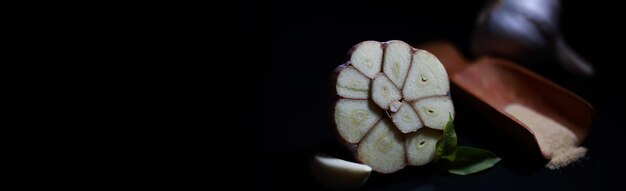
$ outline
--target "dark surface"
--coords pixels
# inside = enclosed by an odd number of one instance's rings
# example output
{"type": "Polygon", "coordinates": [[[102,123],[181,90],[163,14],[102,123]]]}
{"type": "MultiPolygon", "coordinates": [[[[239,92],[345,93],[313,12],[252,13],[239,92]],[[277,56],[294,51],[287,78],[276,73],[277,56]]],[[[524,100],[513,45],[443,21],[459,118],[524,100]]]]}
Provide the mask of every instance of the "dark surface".
{"type": "MultiPolygon", "coordinates": [[[[283,2],[252,2],[244,4],[241,27],[246,31],[248,63],[247,105],[245,122],[252,142],[248,147],[253,149],[253,161],[259,189],[324,189],[314,181],[309,172],[308,161],[314,153],[320,151],[346,159],[353,159],[336,141],[331,128],[331,114],[332,100],[328,85],[331,72],[338,65],[345,62],[348,49],[356,43],[366,40],[384,41],[398,39],[414,45],[434,39],[446,39],[453,42],[469,57],[468,44],[475,18],[484,2],[461,3],[454,1],[427,2],[419,1],[387,1],[359,1],[338,3],[304,2],[295,1],[283,2]]],[[[597,76],[591,79],[580,79],[566,73],[557,65],[550,61],[542,63],[534,70],[588,100],[595,107],[596,115],[591,132],[583,145],[589,149],[587,157],[581,161],[561,170],[548,170],[542,166],[545,162],[537,154],[521,151],[506,138],[487,130],[494,127],[464,103],[456,100],[457,118],[455,122],[461,145],[469,145],[489,149],[504,159],[491,170],[469,176],[457,176],[444,173],[431,166],[423,167],[408,167],[392,175],[373,174],[370,179],[361,189],[372,190],[570,190],[620,189],[625,179],[626,162],[622,158],[626,137],[624,113],[626,95],[615,90],[623,91],[625,81],[619,67],[624,64],[623,33],[617,26],[626,11],[616,5],[604,4],[592,4],[588,1],[565,1],[563,5],[562,30],[566,39],[573,48],[597,68],[597,76]]]]}

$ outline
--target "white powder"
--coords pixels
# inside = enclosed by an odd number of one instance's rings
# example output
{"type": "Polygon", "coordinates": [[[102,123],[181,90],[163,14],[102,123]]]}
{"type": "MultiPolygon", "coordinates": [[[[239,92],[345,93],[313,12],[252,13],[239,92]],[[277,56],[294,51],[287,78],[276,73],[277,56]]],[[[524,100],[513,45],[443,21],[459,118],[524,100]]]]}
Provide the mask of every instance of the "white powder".
{"type": "Polygon", "coordinates": [[[576,143],[577,139],[574,133],[561,124],[525,106],[515,103],[506,106],[505,111],[520,121],[532,130],[535,136],[539,145],[541,152],[550,160],[546,167],[553,169],[557,169],[565,166],[585,156],[587,149],[583,147],[577,147],[576,143]]]}

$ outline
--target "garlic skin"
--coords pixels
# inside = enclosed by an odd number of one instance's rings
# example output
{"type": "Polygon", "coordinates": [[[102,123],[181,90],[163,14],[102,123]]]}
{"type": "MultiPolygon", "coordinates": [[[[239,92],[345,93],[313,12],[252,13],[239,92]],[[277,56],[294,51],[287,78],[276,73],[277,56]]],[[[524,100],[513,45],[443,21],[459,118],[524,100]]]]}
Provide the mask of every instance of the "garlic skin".
{"type": "Polygon", "coordinates": [[[483,10],[478,18],[475,32],[472,41],[472,51],[477,55],[491,55],[498,56],[514,60],[520,62],[524,60],[533,60],[527,58],[541,58],[546,56],[556,58],[565,69],[573,74],[586,77],[590,77],[594,75],[594,68],[569,47],[563,38],[559,29],[559,24],[560,4],[559,0],[493,0],[483,10]]]}

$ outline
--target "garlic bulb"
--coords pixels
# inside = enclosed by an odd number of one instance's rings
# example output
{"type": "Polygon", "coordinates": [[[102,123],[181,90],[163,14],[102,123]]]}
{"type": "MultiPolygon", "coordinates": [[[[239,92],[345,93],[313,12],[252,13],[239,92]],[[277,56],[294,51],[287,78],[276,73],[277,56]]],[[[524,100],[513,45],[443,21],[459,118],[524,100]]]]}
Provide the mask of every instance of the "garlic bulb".
{"type": "Polygon", "coordinates": [[[557,59],[567,71],[577,75],[589,77],[594,76],[594,68],[570,48],[562,37],[559,27],[559,20],[560,4],[559,0],[495,0],[488,4],[482,12],[477,21],[477,27],[473,38],[472,45],[473,52],[478,55],[485,54],[499,56],[519,61],[523,60],[530,57],[539,57],[543,55],[551,56],[557,59]]]}

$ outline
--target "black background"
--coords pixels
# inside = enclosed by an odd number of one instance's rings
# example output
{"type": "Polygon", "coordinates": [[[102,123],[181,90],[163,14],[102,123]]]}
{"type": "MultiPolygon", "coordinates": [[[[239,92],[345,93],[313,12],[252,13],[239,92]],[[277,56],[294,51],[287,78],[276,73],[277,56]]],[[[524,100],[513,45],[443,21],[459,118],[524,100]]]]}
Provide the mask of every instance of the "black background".
{"type": "MultiPolygon", "coordinates": [[[[398,39],[414,45],[436,39],[446,39],[452,41],[470,59],[468,46],[475,19],[485,1],[407,1],[382,0],[378,1],[305,2],[295,1],[259,1],[242,3],[240,15],[240,27],[245,33],[248,76],[245,119],[247,147],[252,150],[252,161],[249,165],[253,166],[258,189],[324,189],[314,181],[309,172],[308,161],[315,152],[322,151],[346,159],[353,159],[336,141],[331,128],[331,117],[332,98],[329,87],[329,78],[333,68],[346,61],[346,53],[354,44],[366,40],[384,41],[398,39]]],[[[596,115],[589,137],[582,145],[589,149],[587,157],[580,162],[560,170],[548,170],[541,165],[545,162],[530,154],[516,154],[515,147],[510,147],[505,138],[489,132],[477,132],[469,129],[492,126],[487,121],[460,101],[454,103],[457,110],[456,126],[461,145],[469,145],[488,149],[503,157],[503,161],[490,170],[470,176],[455,176],[438,171],[433,167],[408,167],[392,175],[373,174],[368,182],[359,189],[368,190],[387,189],[396,190],[562,190],[623,189],[624,173],[626,160],[622,159],[625,143],[625,94],[619,92],[625,89],[623,73],[619,68],[624,64],[623,29],[619,29],[626,11],[616,4],[591,1],[563,1],[561,27],[565,38],[574,49],[597,68],[596,78],[582,79],[567,74],[552,61],[547,61],[533,70],[586,99],[595,107],[596,115]]]]}

